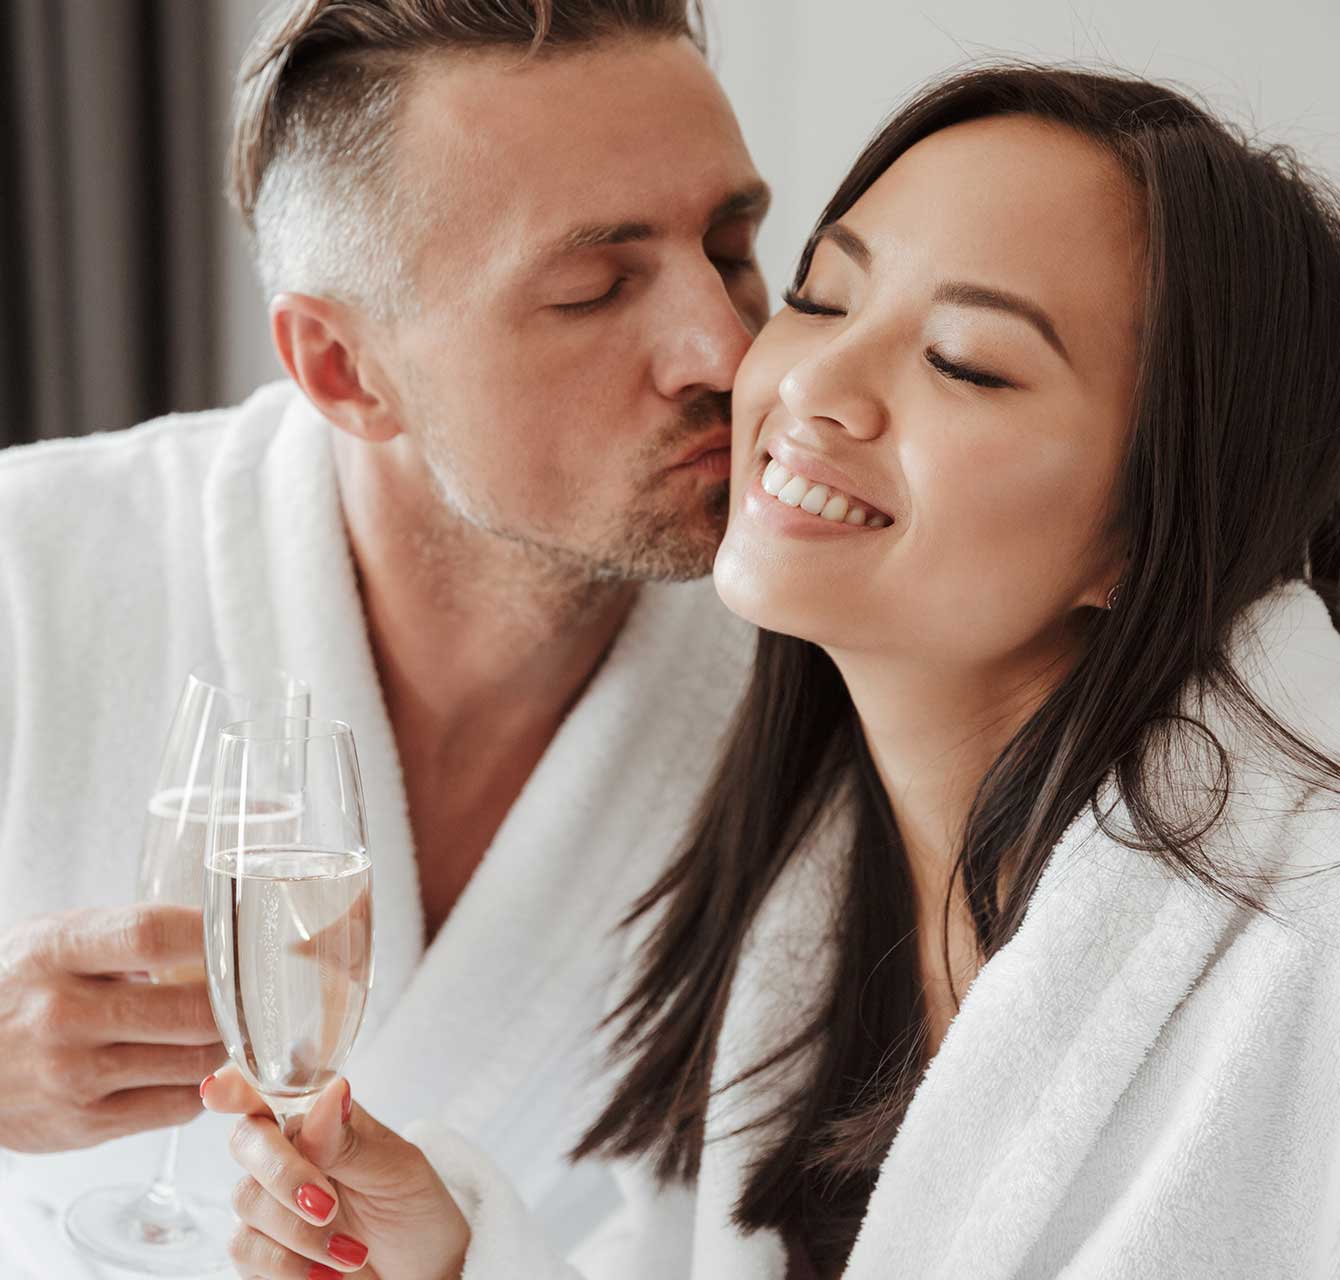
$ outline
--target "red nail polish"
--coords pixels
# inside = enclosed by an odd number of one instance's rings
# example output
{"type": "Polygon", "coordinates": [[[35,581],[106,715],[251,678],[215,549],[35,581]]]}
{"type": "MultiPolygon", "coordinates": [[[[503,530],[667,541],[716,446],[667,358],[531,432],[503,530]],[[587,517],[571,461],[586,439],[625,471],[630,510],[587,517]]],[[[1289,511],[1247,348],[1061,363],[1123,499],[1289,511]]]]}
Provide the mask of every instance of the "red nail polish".
{"type": "Polygon", "coordinates": [[[295,1191],[295,1201],[305,1213],[323,1223],[331,1217],[335,1207],[335,1199],[314,1184],[304,1184],[295,1191]]]}
{"type": "Polygon", "coordinates": [[[342,1234],[336,1234],[331,1236],[327,1243],[327,1250],[331,1256],[341,1263],[356,1267],[362,1266],[368,1255],[368,1247],[359,1241],[342,1234]]]}
{"type": "Polygon", "coordinates": [[[200,1083],[200,1095],[203,1100],[206,1089],[213,1081],[216,1078],[214,1074],[210,1074],[200,1083]]]}
{"type": "Polygon", "coordinates": [[[306,1280],[341,1280],[341,1273],[320,1263],[312,1263],[306,1272],[306,1280]]]}
{"type": "Polygon", "coordinates": [[[351,1088],[347,1080],[344,1085],[344,1095],[341,1108],[342,1123],[346,1125],[349,1123],[353,1107],[351,1088]]]}

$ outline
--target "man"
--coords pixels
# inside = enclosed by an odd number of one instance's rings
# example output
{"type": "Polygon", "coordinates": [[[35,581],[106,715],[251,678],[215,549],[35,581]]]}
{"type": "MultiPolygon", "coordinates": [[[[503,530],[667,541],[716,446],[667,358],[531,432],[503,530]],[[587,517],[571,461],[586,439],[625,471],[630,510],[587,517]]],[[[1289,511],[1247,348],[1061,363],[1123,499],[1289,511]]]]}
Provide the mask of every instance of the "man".
{"type": "MultiPolygon", "coordinates": [[[[11,451],[0,463],[0,1148],[21,1153],[69,1151],[195,1116],[198,1080],[222,1059],[203,988],[154,988],[122,977],[199,954],[198,913],[127,907],[143,811],[174,698],[188,668],[209,659],[234,672],[277,665],[311,683],[314,712],[353,722],[366,776],[377,916],[377,977],[350,1077],[368,1107],[394,1124],[433,1108],[489,1150],[558,1232],[579,1227],[581,1190],[562,1158],[581,1126],[577,1094],[594,1069],[592,1035],[624,953],[613,926],[674,852],[739,690],[750,647],[703,581],[726,518],[728,388],[767,304],[752,245],[768,200],[727,103],[695,43],[683,0],[302,0],[257,40],[241,83],[233,153],[235,197],[254,235],[274,341],[292,382],[264,389],[239,408],[161,422],[118,435],[11,451]]],[[[89,1185],[92,1165],[14,1158],[10,1187],[52,1184],[51,1204],[89,1185]]],[[[220,1149],[220,1190],[234,1178],[220,1149]]]]}

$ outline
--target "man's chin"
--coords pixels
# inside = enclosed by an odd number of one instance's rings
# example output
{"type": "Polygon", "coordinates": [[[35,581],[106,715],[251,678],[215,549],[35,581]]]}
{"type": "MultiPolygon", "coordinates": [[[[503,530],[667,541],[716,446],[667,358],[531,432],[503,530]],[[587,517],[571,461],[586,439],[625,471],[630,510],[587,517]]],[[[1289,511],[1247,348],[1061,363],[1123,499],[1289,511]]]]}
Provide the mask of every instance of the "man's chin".
{"type": "Polygon", "coordinates": [[[719,495],[713,492],[698,510],[660,513],[631,523],[610,561],[621,568],[617,575],[631,581],[656,581],[671,582],[696,580],[711,573],[716,554],[725,532],[727,519],[727,486],[721,485],[719,495]]]}

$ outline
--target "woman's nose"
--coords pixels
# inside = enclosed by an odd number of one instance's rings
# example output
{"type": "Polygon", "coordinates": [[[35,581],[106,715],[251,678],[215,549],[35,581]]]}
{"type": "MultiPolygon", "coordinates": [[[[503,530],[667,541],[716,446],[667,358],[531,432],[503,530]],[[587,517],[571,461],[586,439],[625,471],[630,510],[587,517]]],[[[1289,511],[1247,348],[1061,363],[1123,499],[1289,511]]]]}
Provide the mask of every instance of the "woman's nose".
{"type": "Polygon", "coordinates": [[[886,429],[888,420],[887,409],[877,392],[869,386],[855,363],[818,356],[794,366],[779,384],[779,396],[786,408],[798,421],[835,426],[861,439],[874,439],[886,429]]]}

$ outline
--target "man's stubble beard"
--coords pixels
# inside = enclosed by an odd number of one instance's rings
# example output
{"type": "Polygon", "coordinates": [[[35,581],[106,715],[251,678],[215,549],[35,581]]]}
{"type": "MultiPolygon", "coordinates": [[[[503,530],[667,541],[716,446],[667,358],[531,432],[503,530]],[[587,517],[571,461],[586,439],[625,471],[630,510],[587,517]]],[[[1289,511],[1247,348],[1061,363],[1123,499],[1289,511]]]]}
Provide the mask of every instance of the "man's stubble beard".
{"type": "MultiPolygon", "coordinates": [[[[580,586],[692,581],[709,574],[726,527],[729,504],[729,482],[724,480],[706,488],[693,499],[694,509],[686,510],[682,500],[670,509],[657,503],[664,503],[664,458],[677,447],[682,451],[718,423],[729,423],[729,396],[723,393],[708,393],[684,406],[678,419],[643,454],[649,475],[625,510],[611,519],[608,529],[579,546],[512,528],[484,513],[488,506],[461,494],[449,467],[436,453],[432,431],[421,437],[424,458],[446,523],[464,522],[473,529],[511,544],[537,572],[580,586]]],[[[429,537],[422,545],[428,555],[435,538],[429,537]]]]}
{"type": "Polygon", "coordinates": [[[579,547],[509,528],[453,498],[436,466],[430,466],[444,517],[449,523],[462,522],[479,532],[506,542],[537,570],[559,578],[592,585],[603,584],[692,581],[709,574],[726,527],[730,486],[725,480],[710,487],[700,496],[694,518],[687,519],[682,506],[674,510],[650,510],[637,507],[612,521],[609,531],[579,547]]]}

